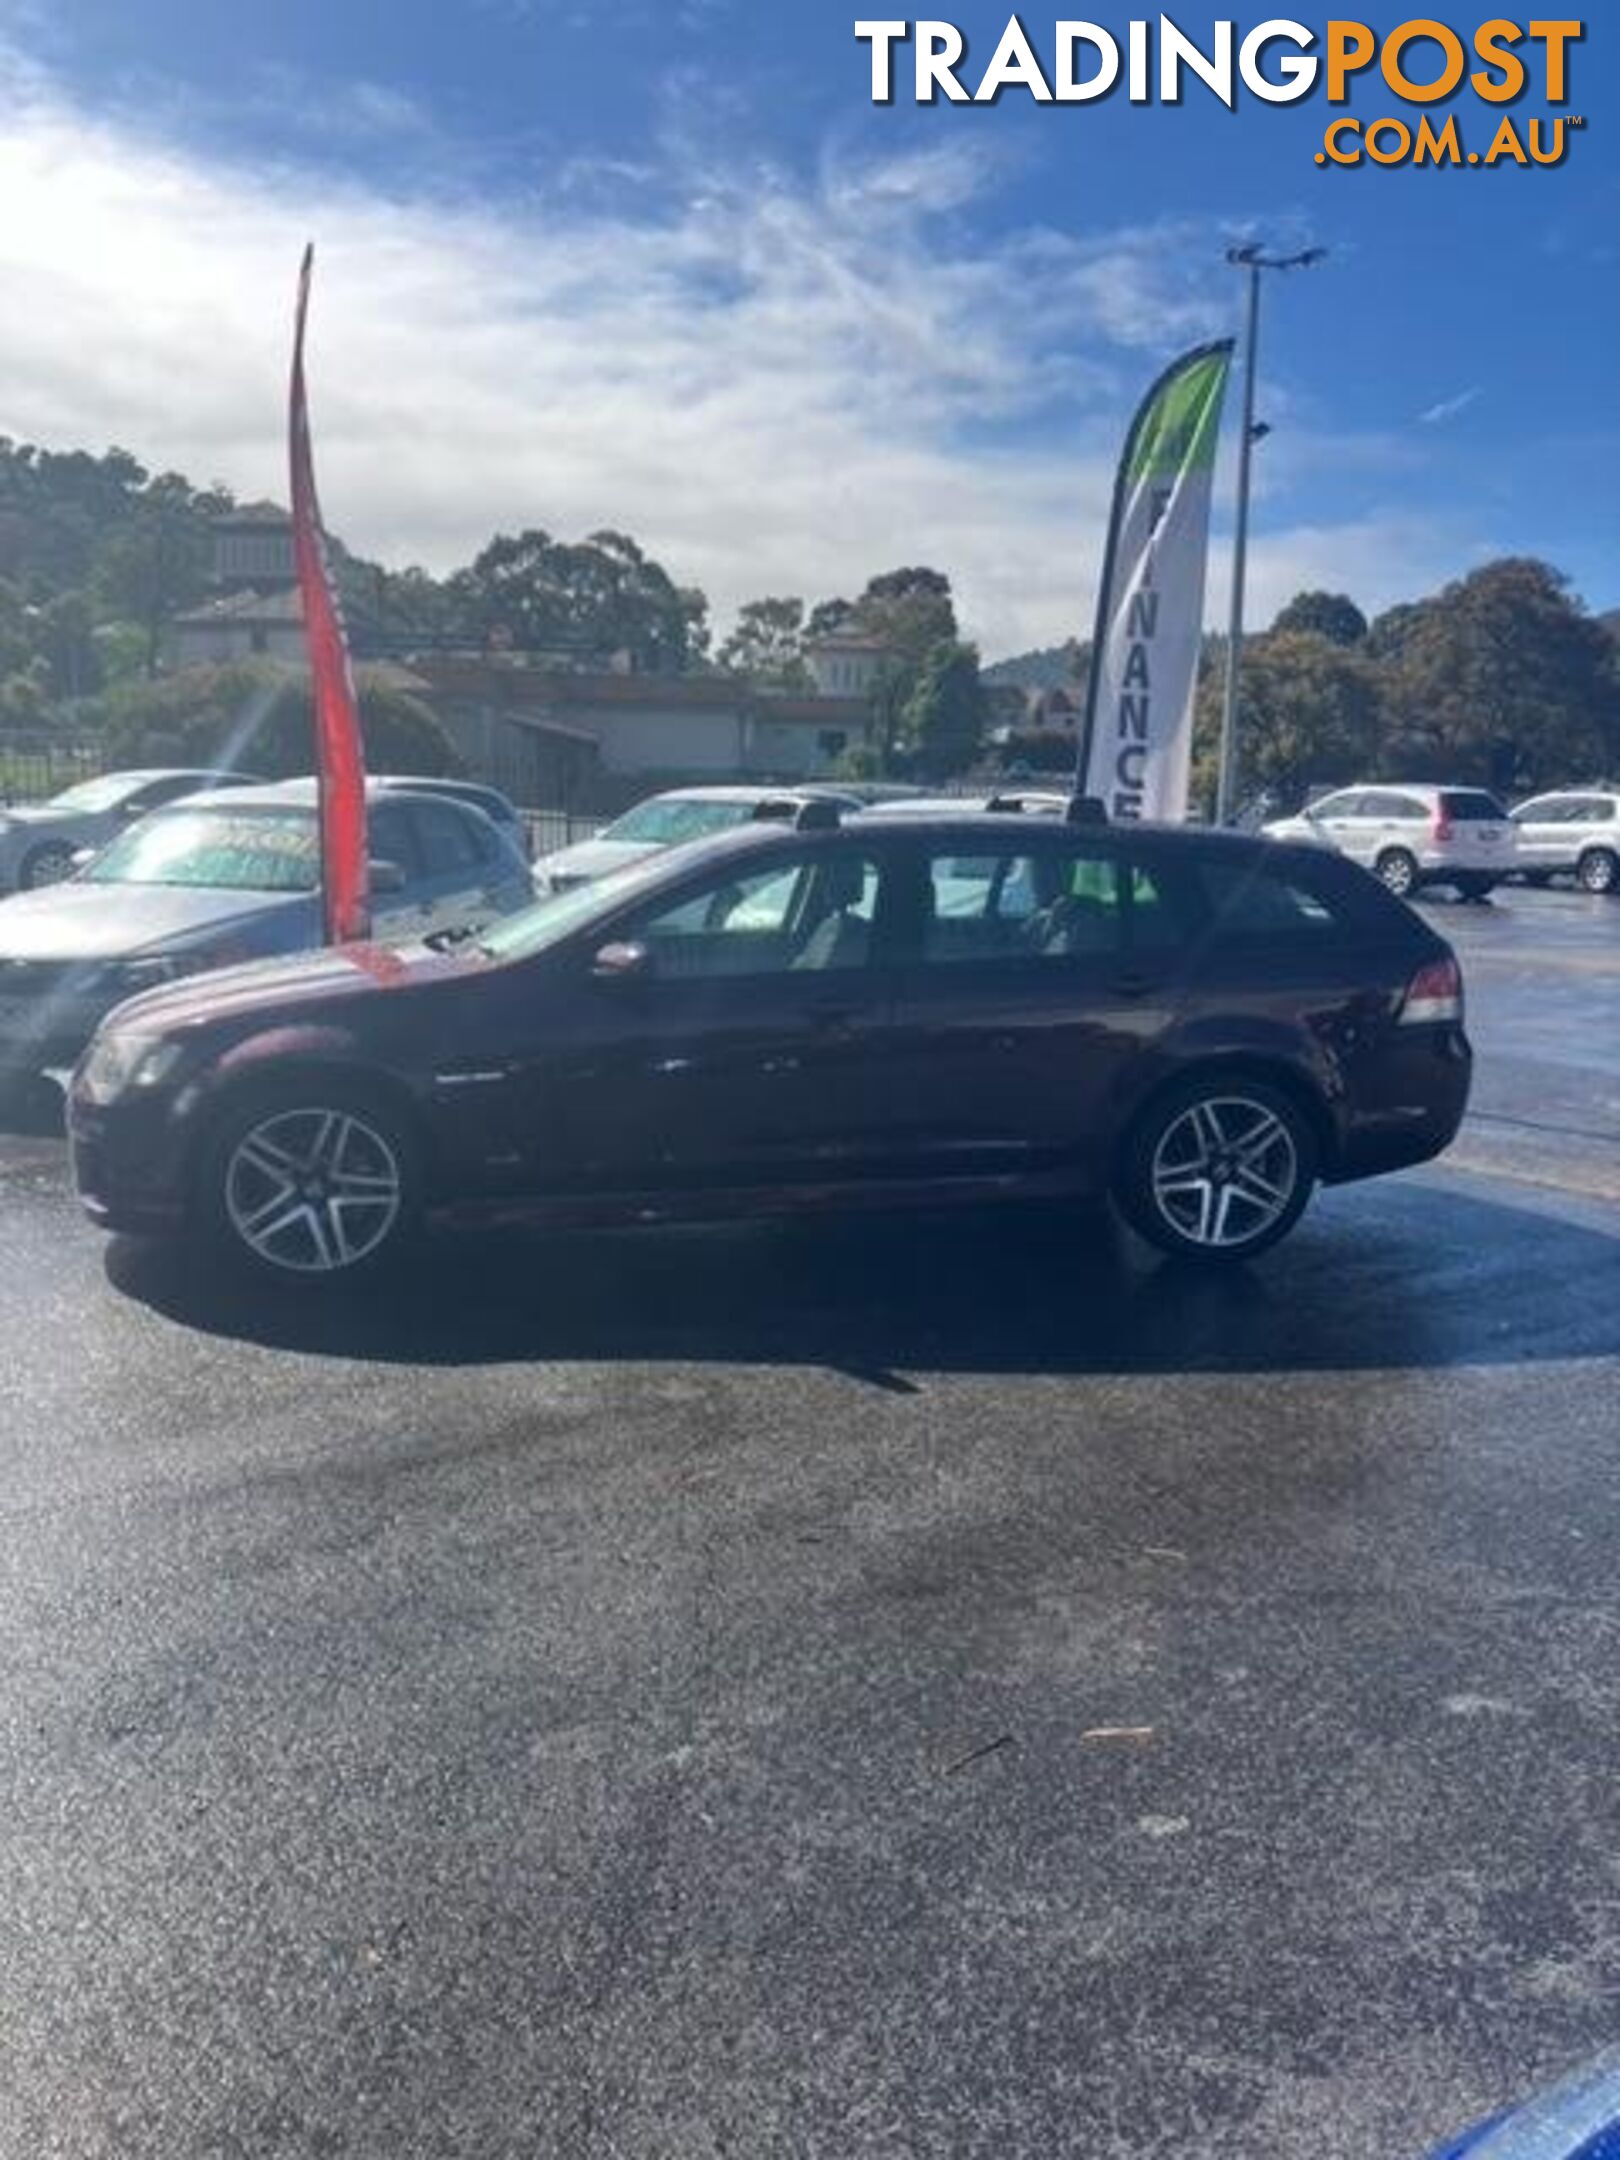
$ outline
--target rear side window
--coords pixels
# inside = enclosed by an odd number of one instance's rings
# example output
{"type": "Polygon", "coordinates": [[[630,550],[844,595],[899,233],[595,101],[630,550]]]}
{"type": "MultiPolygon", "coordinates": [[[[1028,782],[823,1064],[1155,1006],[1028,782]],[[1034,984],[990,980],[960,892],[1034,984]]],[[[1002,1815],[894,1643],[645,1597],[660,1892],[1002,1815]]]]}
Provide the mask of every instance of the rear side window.
{"type": "Polygon", "coordinates": [[[1259,856],[1205,858],[1198,871],[1206,929],[1218,938],[1316,946],[1344,934],[1400,932],[1407,923],[1399,902],[1391,902],[1377,881],[1331,858],[1307,864],[1259,856]]]}
{"type": "Polygon", "coordinates": [[[1444,794],[1441,799],[1444,811],[1453,822],[1476,823],[1506,821],[1508,814],[1504,806],[1493,796],[1483,791],[1452,791],[1444,794]]]}
{"type": "Polygon", "coordinates": [[[1016,960],[1059,961],[1111,954],[1121,949],[1128,898],[1123,870],[1113,856],[1096,850],[1035,848],[1024,845],[967,854],[942,849],[929,860],[920,956],[928,967],[1016,960]]]}
{"type": "Polygon", "coordinates": [[[1362,815],[1393,821],[1423,822],[1429,815],[1426,805],[1419,799],[1391,792],[1369,794],[1363,798],[1362,815]]]}

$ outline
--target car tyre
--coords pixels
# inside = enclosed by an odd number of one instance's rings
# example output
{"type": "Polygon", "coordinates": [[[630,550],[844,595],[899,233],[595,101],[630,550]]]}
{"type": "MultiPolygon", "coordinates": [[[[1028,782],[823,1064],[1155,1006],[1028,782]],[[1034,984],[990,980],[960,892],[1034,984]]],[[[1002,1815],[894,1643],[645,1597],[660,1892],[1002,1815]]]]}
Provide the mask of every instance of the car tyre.
{"type": "Polygon", "coordinates": [[[19,889],[34,890],[66,880],[73,872],[75,850],[63,842],[46,842],[32,850],[23,861],[19,874],[19,889]]]}
{"type": "Polygon", "coordinates": [[[1500,881],[1494,877],[1486,875],[1459,875],[1454,881],[1455,888],[1460,897],[1466,901],[1482,901],[1492,894],[1500,881]]]}
{"type": "Polygon", "coordinates": [[[195,1219],[206,1243],[234,1269],[262,1281],[309,1291],[376,1278],[394,1267],[409,1249],[420,1226],[422,1191],[420,1151],[405,1116],[361,1084],[316,1073],[250,1092],[232,1103],[215,1125],[202,1152],[194,1188],[195,1219]]]}
{"type": "Polygon", "coordinates": [[[1319,1147],[1309,1119],[1284,1090],[1240,1074],[1215,1073],[1183,1082],[1156,1098],[1133,1127],[1120,1154],[1114,1192],[1122,1213],[1138,1233],[1165,1253],[1206,1264],[1235,1265],[1258,1256],[1289,1235],[1309,1201],[1317,1179],[1319,1147]]]}
{"type": "Polygon", "coordinates": [[[1600,847],[1588,849],[1581,857],[1577,867],[1577,879],[1582,889],[1590,893],[1604,895],[1620,890],[1620,856],[1610,849],[1600,847]]]}
{"type": "Polygon", "coordinates": [[[1404,899],[1411,897],[1417,889],[1419,882],[1419,868],[1416,858],[1406,849],[1393,848],[1385,850],[1376,860],[1375,872],[1387,889],[1397,897],[1404,899]]]}

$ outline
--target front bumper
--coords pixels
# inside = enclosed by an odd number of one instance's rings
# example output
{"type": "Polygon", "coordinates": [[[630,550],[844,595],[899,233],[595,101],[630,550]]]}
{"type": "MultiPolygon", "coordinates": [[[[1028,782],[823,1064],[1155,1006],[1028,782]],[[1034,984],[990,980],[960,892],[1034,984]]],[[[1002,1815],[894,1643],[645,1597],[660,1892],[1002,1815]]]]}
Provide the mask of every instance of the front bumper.
{"type": "Polygon", "coordinates": [[[173,1101],[167,1097],[142,1097],[100,1106],[88,1100],[76,1077],[66,1096],[66,1121],[72,1177],[78,1200],[91,1220],[109,1231],[154,1234],[176,1231],[186,1218],[188,1199],[184,1130],[175,1118],[173,1101]]]}

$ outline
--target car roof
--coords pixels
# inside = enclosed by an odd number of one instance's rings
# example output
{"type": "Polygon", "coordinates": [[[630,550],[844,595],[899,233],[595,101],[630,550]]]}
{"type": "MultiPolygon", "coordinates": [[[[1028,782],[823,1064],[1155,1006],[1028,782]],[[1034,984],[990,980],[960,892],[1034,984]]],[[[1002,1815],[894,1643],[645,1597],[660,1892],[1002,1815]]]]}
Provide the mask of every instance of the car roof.
{"type": "MultiPolygon", "coordinates": [[[[313,776],[301,776],[274,782],[259,782],[233,788],[231,792],[231,809],[271,809],[314,808],[317,801],[317,782],[313,776]]],[[[397,793],[380,779],[368,778],[366,792],[368,803],[397,793]]],[[[172,809],[190,807],[209,798],[201,792],[165,807],[172,809]]],[[[450,795],[441,795],[440,800],[454,801],[459,809],[477,808],[450,795]]],[[[420,792],[429,792],[429,783],[423,783],[420,792]]]]}
{"type": "Polygon", "coordinates": [[[657,792],[642,798],[616,815],[624,816],[652,801],[702,801],[751,803],[784,800],[822,799],[854,799],[834,783],[796,782],[777,784],[731,784],[695,785],[657,792]]]}

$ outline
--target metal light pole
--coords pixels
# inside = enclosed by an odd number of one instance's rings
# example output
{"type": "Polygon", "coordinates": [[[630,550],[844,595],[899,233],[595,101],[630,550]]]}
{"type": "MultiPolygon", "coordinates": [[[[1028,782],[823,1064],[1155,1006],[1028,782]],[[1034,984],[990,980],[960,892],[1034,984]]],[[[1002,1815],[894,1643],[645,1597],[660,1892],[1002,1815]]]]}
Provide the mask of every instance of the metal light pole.
{"type": "Polygon", "coordinates": [[[1255,414],[1262,272],[1313,268],[1327,256],[1326,248],[1314,247],[1286,257],[1266,255],[1258,243],[1228,250],[1227,262],[1248,272],[1249,285],[1245,345],[1245,378],[1233,568],[1232,601],[1220,750],[1216,822],[1224,827],[1232,816],[1237,763],[1236,752],[1237,712],[1241,674],[1252,479],[1253,449],[1270,429],[1257,425],[1255,414]]]}

